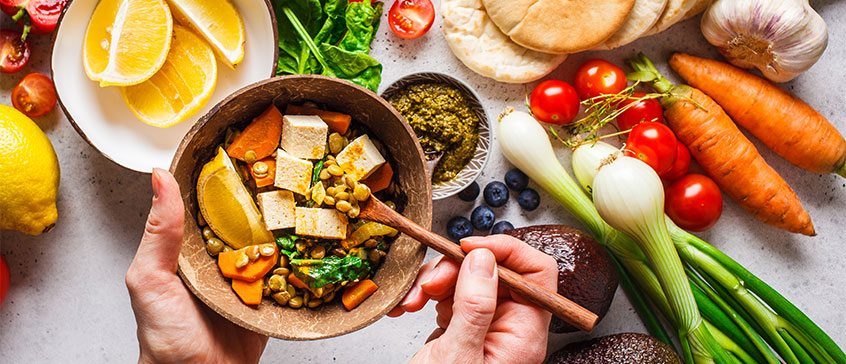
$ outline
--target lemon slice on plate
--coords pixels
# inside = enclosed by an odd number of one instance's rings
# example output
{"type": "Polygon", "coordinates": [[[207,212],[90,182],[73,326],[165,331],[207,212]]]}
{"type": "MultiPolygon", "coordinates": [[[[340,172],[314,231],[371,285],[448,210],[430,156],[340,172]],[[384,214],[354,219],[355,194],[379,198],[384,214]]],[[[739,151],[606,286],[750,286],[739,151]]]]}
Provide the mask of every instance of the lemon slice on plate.
{"type": "Polygon", "coordinates": [[[218,148],[218,154],[201,169],[197,184],[197,196],[200,212],[216,235],[234,249],[238,249],[251,245],[266,243],[274,241],[272,233],[268,231],[257,207],[243,183],[229,157],[222,148],[218,148]]]}
{"type": "Polygon", "coordinates": [[[83,46],[83,62],[86,73],[91,80],[99,81],[101,86],[109,86],[113,85],[126,86],[141,83],[153,76],[163,65],[171,44],[173,21],[170,11],[164,0],[101,0],[93,12],[86,31],[83,46]]]}
{"type": "Polygon", "coordinates": [[[168,0],[174,16],[181,24],[188,25],[201,35],[215,50],[220,57],[222,62],[233,68],[243,60],[245,52],[245,31],[240,13],[229,0],[168,0]]]}
{"type": "Polygon", "coordinates": [[[174,25],[171,49],[163,66],[154,76],[140,84],[121,88],[124,100],[134,114],[141,120],[150,125],[163,128],[179,123],[194,114],[207,103],[215,87],[217,78],[217,66],[213,52],[204,40],[185,27],[174,25]]]}

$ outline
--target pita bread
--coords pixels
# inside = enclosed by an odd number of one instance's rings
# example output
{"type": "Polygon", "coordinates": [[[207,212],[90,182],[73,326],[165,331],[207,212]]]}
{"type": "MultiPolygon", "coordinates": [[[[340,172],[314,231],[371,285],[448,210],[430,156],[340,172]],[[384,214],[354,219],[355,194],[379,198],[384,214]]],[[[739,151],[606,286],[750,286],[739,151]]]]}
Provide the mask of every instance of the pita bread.
{"type": "Polygon", "coordinates": [[[529,82],[541,78],[552,71],[566,59],[566,55],[548,54],[530,50],[518,45],[511,40],[490,20],[480,0],[441,0],[441,13],[443,17],[443,28],[448,45],[457,58],[473,71],[482,75],[502,82],[519,83],[529,82]]]}
{"type": "Polygon", "coordinates": [[[705,11],[708,7],[711,4],[712,0],[697,0],[693,7],[687,12],[682,21],[689,19],[705,11]]]}
{"type": "Polygon", "coordinates": [[[671,26],[682,20],[685,16],[700,0],[669,0],[664,12],[653,28],[642,36],[646,36],[656,34],[665,30],[671,26]]]}
{"type": "Polygon", "coordinates": [[[620,29],[634,5],[635,0],[481,0],[492,21],[517,44],[540,52],[561,54],[578,52],[593,48],[601,44],[620,29]]]}
{"type": "Polygon", "coordinates": [[[655,25],[663,13],[669,0],[636,0],[634,7],[621,28],[615,34],[595,49],[605,50],[617,48],[628,44],[638,39],[655,25]]]}

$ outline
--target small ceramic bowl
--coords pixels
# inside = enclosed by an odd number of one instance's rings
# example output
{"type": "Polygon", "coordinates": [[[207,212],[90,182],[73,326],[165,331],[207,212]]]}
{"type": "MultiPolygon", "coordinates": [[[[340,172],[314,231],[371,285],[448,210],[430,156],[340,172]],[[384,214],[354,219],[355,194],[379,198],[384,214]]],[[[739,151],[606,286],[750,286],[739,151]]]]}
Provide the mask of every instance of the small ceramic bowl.
{"type": "Polygon", "coordinates": [[[382,97],[387,100],[393,95],[407,86],[422,83],[442,83],[456,88],[464,95],[473,111],[479,119],[478,131],[480,136],[475,154],[468,164],[464,167],[454,179],[444,183],[433,185],[433,199],[437,200],[446,198],[456,194],[474,182],[487,163],[491,140],[491,130],[487,116],[475,92],[465,83],[446,74],[431,72],[409,74],[396,81],[382,92],[382,97]]]}
{"type": "Polygon", "coordinates": [[[346,311],[340,303],[322,305],[316,310],[281,307],[266,299],[256,308],[243,304],[232,290],[228,281],[221,275],[215,259],[208,255],[196,219],[198,211],[196,195],[196,183],[202,166],[214,156],[216,146],[223,142],[227,126],[242,128],[273,103],[282,111],[286,104],[310,101],[325,105],[328,109],[350,114],[355,122],[362,123],[387,149],[393,161],[395,174],[399,187],[407,197],[404,215],[428,230],[431,225],[432,215],[431,184],[427,178],[423,152],[411,128],[387,102],[371,91],[343,80],[314,75],[295,75],[278,77],[255,83],[235,92],[216,105],[192,127],[179,146],[170,168],[181,188],[185,210],[185,234],[178,261],[180,275],[191,291],[208,306],[222,316],[243,327],[261,334],[288,340],[310,340],[339,336],[362,328],[381,318],[404,297],[414,280],[425,255],[426,247],[406,235],[401,235],[392,243],[383,263],[373,278],[379,289],[353,311],[346,311]]]}
{"type": "Polygon", "coordinates": [[[146,124],[137,118],[124,103],[119,87],[102,87],[87,77],[83,65],[82,51],[85,33],[91,16],[99,0],[71,0],[65,7],[53,36],[51,60],[51,71],[60,105],[67,118],[82,138],[107,158],[126,168],[143,173],[150,173],[154,167],[167,168],[182,138],[192,125],[216,103],[239,88],[257,81],[271,77],[275,74],[278,53],[276,21],[269,0],[231,0],[241,14],[245,29],[246,40],[244,60],[234,71],[219,61],[217,84],[209,102],[195,114],[182,122],[168,128],[157,128],[146,124]]]}

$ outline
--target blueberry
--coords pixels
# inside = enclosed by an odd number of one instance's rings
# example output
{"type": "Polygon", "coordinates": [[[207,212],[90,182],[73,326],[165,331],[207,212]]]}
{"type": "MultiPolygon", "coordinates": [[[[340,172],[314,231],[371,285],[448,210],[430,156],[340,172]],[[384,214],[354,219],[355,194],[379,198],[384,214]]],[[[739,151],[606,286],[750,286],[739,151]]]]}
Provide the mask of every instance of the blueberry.
{"type": "Polygon", "coordinates": [[[482,231],[489,231],[493,225],[495,218],[495,214],[488,206],[480,205],[473,210],[471,214],[471,221],[473,225],[477,230],[482,231]]]}
{"type": "Polygon", "coordinates": [[[516,191],[521,191],[525,189],[528,185],[529,179],[523,172],[515,168],[508,171],[505,175],[505,183],[511,190],[516,191]]]}
{"type": "Polygon", "coordinates": [[[539,206],[540,200],[539,194],[533,189],[527,188],[521,192],[518,196],[518,203],[524,210],[531,211],[535,210],[539,206]]]}
{"type": "Polygon", "coordinates": [[[487,204],[492,207],[500,207],[504,205],[508,201],[509,197],[509,192],[505,184],[501,182],[497,181],[493,181],[486,186],[484,190],[484,198],[487,204]]]}
{"type": "Polygon", "coordinates": [[[447,226],[447,233],[449,237],[456,241],[471,235],[473,231],[473,227],[469,219],[459,216],[453,218],[448,221],[447,226]]]}
{"type": "Polygon", "coordinates": [[[509,230],[515,229],[514,228],[514,227],[510,222],[506,221],[502,220],[504,221],[499,221],[495,224],[494,225],[492,229],[491,234],[501,234],[509,230]]]}
{"type": "Polygon", "coordinates": [[[478,183],[474,181],[474,182],[458,193],[459,198],[464,201],[474,201],[478,196],[480,192],[480,188],[478,183]]]}

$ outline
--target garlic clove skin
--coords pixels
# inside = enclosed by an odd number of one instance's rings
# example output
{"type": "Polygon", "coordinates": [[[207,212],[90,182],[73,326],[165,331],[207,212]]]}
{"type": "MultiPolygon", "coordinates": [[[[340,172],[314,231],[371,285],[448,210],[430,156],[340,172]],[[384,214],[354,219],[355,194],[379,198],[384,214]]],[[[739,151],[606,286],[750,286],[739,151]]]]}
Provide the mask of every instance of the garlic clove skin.
{"type": "Polygon", "coordinates": [[[820,15],[813,10],[806,0],[717,0],[704,14],[701,21],[701,30],[706,39],[713,45],[718,47],[723,56],[731,63],[742,68],[756,68],[767,78],[775,82],[787,82],[808,69],[816,63],[827,47],[828,35],[826,24],[820,15]]]}

